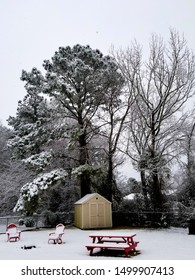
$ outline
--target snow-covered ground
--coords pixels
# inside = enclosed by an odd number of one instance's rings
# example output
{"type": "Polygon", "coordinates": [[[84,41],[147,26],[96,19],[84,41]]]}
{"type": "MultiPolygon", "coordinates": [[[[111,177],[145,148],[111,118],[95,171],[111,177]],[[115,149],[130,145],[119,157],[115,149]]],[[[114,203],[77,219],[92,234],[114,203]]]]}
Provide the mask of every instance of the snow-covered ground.
{"type": "MultiPolygon", "coordinates": [[[[97,232],[93,230],[82,230],[72,227],[66,229],[63,238],[63,243],[60,245],[48,244],[48,237],[50,230],[26,231],[21,233],[21,240],[17,242],[7,242],[5,233],[0,235],[0,259],[3,260],[50,260],[74,260],[103,259],[107,260],[124,258],[120,256],[112,257],[114,256],[90,256],[85,246],[91,242],[90,234],[97,232]],[[36,247],[29,250],[21,249],[25,245],[35,245],[36,247]]],[[[195,235],[189,235],[187,229],[177,228],[171,228],[169,229],[116,229],[106,230],[107,233],[111,231],[113,235],[118,234],[130,234],[137,233],[136,241],[139,241],[138,248],[140,250],[140,254],[131,257],[131,260],[195,260],[195,235]]]]}

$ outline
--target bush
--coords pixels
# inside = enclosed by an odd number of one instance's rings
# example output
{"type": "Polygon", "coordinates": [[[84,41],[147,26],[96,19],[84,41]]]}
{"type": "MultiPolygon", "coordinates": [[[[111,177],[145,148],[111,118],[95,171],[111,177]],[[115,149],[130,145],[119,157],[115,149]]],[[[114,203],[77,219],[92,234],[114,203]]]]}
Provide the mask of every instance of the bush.
{"type": "Polygon", "coordinates": [[[24,223],[26,227],[33,227],[35,224],[35,222],[33,218],[27,218],[24,223]]]}
{"type": "Polygon", "coordinates": [[[18,224],[19,222],[19,226],[23,226],[25,223],[24,219],[20,218],[22,219],[19,219],[18,224]]]}
{"type": "Polygon", "coordinates": [[[54,214],[53,212],[48,210],[49,211],[46,211],[43,213],[45,220],[44,222],[45,226],[55,227],[58,222],[58,218],[55,212],[54,214]]]}
{"type": "Polygon", "coordinates": [[[72,219],[72,217],[70,217],[69,213],[61,212],[55,212],[55,213],[49,210],[48,210],[43,213],[45,219],[44,224],[45,222],[45,226],[54,227],[58,224],[61,223],[65,225],[65,224],[73,222],[69,219],[72,219]]]}
{"type": "Polygon", "coordinates": [[[145,209],[142,202],[139,198],[134,200],[124,200],[121,204],[117,211],[113,211],[113,225],[116,226],[136,226],[140,227],[144,226],[151,227],[168,227],[170,224],[170,214],[163,212],[153,212],[153,211],[149,209],[145,209]]]}

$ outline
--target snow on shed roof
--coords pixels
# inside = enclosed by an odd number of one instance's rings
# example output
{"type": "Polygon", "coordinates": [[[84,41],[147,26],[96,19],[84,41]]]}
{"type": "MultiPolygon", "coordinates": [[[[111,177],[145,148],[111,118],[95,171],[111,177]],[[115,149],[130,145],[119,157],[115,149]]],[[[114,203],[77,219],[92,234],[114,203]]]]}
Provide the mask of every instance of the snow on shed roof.
{"type": "Polygon", "coordinates": [[[106,201],[110,203],[112,203],[105,198],[97,193],[90,193],[92,194],[88,194],[83,197],[76,202],[74,203],[77,204],[82,204],[87,202],[91,199],[96,196],[98,196],[102,198],[106,201]]]}

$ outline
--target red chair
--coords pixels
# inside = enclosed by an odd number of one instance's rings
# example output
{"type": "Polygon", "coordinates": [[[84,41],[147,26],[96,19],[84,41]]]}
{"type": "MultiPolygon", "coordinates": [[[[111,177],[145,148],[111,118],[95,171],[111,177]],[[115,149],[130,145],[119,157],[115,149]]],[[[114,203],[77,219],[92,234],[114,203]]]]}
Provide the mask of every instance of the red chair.
{"type": "Polygon", "coordinates": [[[51,239],[54,243],[55,245],[56,243],[61,244],[62,242],[62,236],[64,233],[65,226],[62,224],[58,224],[56,227],[56,228],[55,232],[53,232],[49,233],[49,237],[48,242],[48,244],[51,239]]]}
{"type": "Polygon", "coordinates": [[[17,230],[17,226],[14,224],[12,223],[8,225],[7,228],[6,232],[8,240],[7,238],[7,241],[16,241],[20,240],[21,231],[19,231],[17,230]]]}

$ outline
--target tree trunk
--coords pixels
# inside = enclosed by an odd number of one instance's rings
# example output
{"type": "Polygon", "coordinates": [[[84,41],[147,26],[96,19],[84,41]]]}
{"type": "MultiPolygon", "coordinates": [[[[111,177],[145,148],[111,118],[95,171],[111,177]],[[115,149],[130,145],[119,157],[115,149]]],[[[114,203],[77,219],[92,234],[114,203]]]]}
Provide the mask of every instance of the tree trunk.
{"type": "MultiPolygon", "coordinates": [[[[84,132],[83,134],[79,136],[79,147],[80,145],[79,154],[79,162],[80,166],[84,165],[88,163],[88,152],[87,147],[86,136],[84,132]]],[[[81,197],[85,196],[85,195],[90,193],[91,192],[90,185],[90,175],[88,171],[86,170],[85,172],[84,170],[80,177],[80,183],[81,197]]]]}
{"type": "Polygon", "coordinates": [[[152,172],[152,181],[151,179],[152,190],[151,197],[154,211],[155,210],[162,210],[163,206],[163,198],[162,193],[160,188],[160,184],[158,174],[157,168],[154,167],[153,171],[152,172]]]}
{"type": "Polygon", "coordinates": [[[162,196],[159,179],[158,172],[157,164],[159,163],[158,160],[156,153],[156,142],[155,123],[155,115],[154,111],[152,111],[151,124],[151,133],[152,137],[151,142],[151,160],[152,164],[151,177],[151,197],[154,210],[158,209],[162,209],[163,202],[162,201],[162,196]]]}
{"type": "MultiPolygon", "coordinates": [[[[195,128],[195,123],[193,123],[191,130],[188,136],[187,153],[187,165],[186,163],[188,183],[187,190],[189,198],[188,200],[193,199],[195,196],[195,188],[194,171],[194,166],[195,166],[193,153],[192,149],[192,145],[193,135],[195,128]]],[[[190,204],[191,203],[187,204],[190,205],[190,204]]]]}
{"type": "Polygon", "coordinates": [[[108,158],[108,168],[107,179],[107,183],[106,198],[111,202],[112,202],[113,190],[113,156],[111,152],[110,151],[108,158]]]}
{"type": "Polygon", "coordinates": [[[146,209],[149,209],[149,203],[147,193],[148,195],[147,189],[147,185],[146,181],[145,172],[146,171],[142,170],[141,169],[140,174],[142,186],[142,190],[144,198],[145,206],[146,209]]]}

